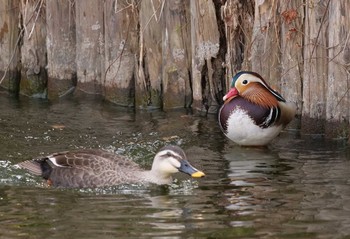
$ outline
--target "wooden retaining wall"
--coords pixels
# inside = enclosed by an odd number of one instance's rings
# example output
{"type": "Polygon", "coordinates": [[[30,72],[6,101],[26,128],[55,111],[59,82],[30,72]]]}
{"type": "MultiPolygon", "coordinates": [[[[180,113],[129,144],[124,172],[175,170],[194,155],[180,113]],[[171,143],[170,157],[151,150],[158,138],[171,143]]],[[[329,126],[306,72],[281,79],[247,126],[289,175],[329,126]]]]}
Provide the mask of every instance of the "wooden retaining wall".
{"type": "Polygon", "coordinates": [[[155,0],[0,0],[0,85],[12,93],[55,100],[72,93],[77,94],[82,92],[101,95],[107,100],[119,105],[141,108],[158,108],[165,109],[188,107],[210,113],[216,113],[233,75],[239,70],[253,70],[259,73],[288,100],[297,103],[298,114],[302,116],[301,125],[305,132],[327,133],[333,137],[346,137],[348,133],[350,113],[349,107],[350,19],[345,9],[349,9],[350,3],[346,0],[298,0],[288,1],[258,0],[201,0],[195,1],[179,0],[173,1],[155,0]]]}

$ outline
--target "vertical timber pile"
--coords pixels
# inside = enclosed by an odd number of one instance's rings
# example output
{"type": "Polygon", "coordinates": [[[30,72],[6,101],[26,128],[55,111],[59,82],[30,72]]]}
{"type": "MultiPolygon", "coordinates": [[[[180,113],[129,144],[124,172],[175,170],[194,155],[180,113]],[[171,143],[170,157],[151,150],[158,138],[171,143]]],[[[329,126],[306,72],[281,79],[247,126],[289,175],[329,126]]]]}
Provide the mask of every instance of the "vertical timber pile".
{"type": "Polygon", "coordinates": [[[134,106],[134,98],[135,82],[134,78],[135,64],[135,54],[137,50],[138,30],[138,10],[135,5],[130,5],[127,0],[120,1],[110,0],[106,0],[104,8],[105,50],[105,60],[103,76],[103,88],[104,86],[103,94],[105,99],[116,104],[124,106],[134,106]]]}
{"type": "Polygon", "coordinates": [[[349,132],[350,106],[350,96],[349,92],[350,84],[349,74],[350,56],[350,18],[347,10],[350,9],[350,2],[346,0],[341,0],[337,1],[330,1],[329,10],[329,18],[328,49],[328,81],[326,85],[327,91],[326,97],[327,101],[326,108],[326,135],[333,137],[346,137],[349,132]]]}
{"type": "Polygon", "coordinates": [[[227,47],[227,51],[225,60],[226,76],[226,85],[225,89],[229,89],[232,77],[241,69],[250,69],[250,62],[246,56],[250,55],[252,36],[252,24],[254,21],[254,0],[243,0],[239,1],[233,0],[227,0],[225,4],[221,8],[221,16],[225,24],[225,34],[227,47]]]}
{"type": "Polygon", "coordinates": [[[280,28],[279,19],[277,14],[279,1],[255,1],[255,16],[252,37],[252,47],[251,58],[252,70],[257,72],[262,75],[263,78],[267,80],[272,87],[280,91],[280,82],[279,80],[281,76],[280,57],[281,48],[280,44],[280,28]]]}
{"type": "Polygon", "coordinates": [[[282,1],[280,8],[279,13],[282,18],[281,27],[281,76],[280,80],[281,88],[281,93],[287,101],[294,101],[297,107],[298,114],[301,114],[302,104],[302,94],[303,60],[302,46],[303,44],[303,28],[304,10],[301,6],[303,5],[303,0],[295,0],[293,1],[282,1]]]}
{"type": "Polygon", "coordinates": [[[103,5],[101,1],[97,0],[85,0],[83,1],[75,1],[76,9],[76,53],[77,75],[78,80],[77,85],[78,90],[91,94],[102,94],[102,77],[104,70],[104,36],[103,13],[103,5]]]}
{"type": "Polygon", "coordinates": [[[0,85],[8,90],[12,94],[16,95],[19,93],[20,73],[20,51],[19,47],[20,37],[19,21],[20,3],[19,1],[0,0],[0,50],[1,54],[0,61],[0,85]]]}
{"type": "Polygon", "coordinates": [[[162,34],[162,44],[163,66],[162,75],[163,109],[190,107],[192,102],[191,81],[190,77],[191,67],[191,54],[190,37],[191,33],[190,24],[190,1],[165,1],[163,23],[164,24],[162,34]]]}
{"type": "Polygon", "coordinates": [[[75,19],[74,2],[69,0],[47,0],[46,5],[47,33],[47,55],[48,63],[47,61],[48,77],[48,98],[51,100],[59,98],[73,91],[76,84],[76,50],[75,19]]]}
{"type": "Polygon", "coordinates": [[[211,0],[206,2],[200,1],[191,1],[191,14],[192,12],[191,26],[192,66],[192,81],[193,108],[211,113],[215,113],[218,107],[218,103],[216,96],[217,88],[213,79],[213,71],[212,58],[216,57],[219,51],[220,46],[219,43],[219,33],[214,4],[211,0]]]}
{"type": "Polygon", "coordinates": [[[154,108],[158,109],[162,107],[161,91],[162,73],[162,30],[161,19],[163,7],[164,2],[158,1],[141,1],[139,22],[140,20],[140,38],[137,70],[136,71],[137,77],[135,93],[135,103],[138,108],[154,108]]]}
{"type": "Polygon", "coordinates": [[[47,98],[47,73],[46,68],[47,64],[46,53],[47,55],[46,44],[46,18],[44,1],[32,1],[34,0],[27,1],[21,0],[21,12],[23,19],[23,24],[24,32],[22,41],[23,41],[21,48],[21,59],[22,67],[21,71],[20,92],[21,94],[37,98],[47,98]]]}
{"type": "Polygon", "coordinates": [[[327,45],[328,15],[328,6],[329,0],[327,1],[321,1],[317,4],[315,4],[310,1],[306,1],[304,40],[304,55],[303,86],[302,131],[312,133],[319,132],[324,132],[324,122],[326,111],[326,85],[328,73],[327,71],[328,65],[327,45]]]}

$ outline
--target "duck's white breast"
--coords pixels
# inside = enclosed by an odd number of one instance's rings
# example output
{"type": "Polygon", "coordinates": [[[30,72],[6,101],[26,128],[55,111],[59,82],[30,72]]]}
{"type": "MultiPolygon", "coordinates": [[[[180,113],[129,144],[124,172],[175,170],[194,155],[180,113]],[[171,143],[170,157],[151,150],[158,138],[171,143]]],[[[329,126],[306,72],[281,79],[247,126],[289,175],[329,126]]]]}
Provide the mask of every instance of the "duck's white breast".
{"type": "Polygon", "coordinates": [[[282,129],[282,126],[271,126],[266,128],[262,128],[256,125],[254,121],[249,117],[243,109],[237,108],[232,112],[228,118],[227,123],[227,127],[226,136],[230,139],[236,143],[240,145],[251,146],[255,146],[266,145],[271,141],[279,134],[282,129]]]}

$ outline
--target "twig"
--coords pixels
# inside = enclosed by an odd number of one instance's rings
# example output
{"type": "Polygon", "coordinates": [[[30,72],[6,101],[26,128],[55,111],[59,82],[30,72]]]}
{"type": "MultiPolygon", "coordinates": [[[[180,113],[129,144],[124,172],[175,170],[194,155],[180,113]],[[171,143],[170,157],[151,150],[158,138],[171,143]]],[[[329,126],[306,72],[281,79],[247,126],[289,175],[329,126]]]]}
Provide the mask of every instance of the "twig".
{"type": "Polygon", "coordinates": [[[9,62],[8,63],[4,72],[4,74],[0,81],[0,85],[1,85],[6,76],[10,66],[11,62],[12,62],[15,55],[16,54],[20,39],[21,39],[21,37],[25,30],[23,29],[21,29],[21,30],[18,37],[16,42],[14,51],[9,62]]]}
{"type": "MultiPolygon", "coordinates": [[[[325,11],[322,17],[321,23],[319,28],[318,31],[316,39],[315,43],[316,42],[317,44],[318,39],[320,35],[321,30],[323,26],[324,22],[326,18],[326,14],[327,14],[329,8],[330,0],[328,0],[325,11]]],[[[316,46],[316,44],[315,44],[313,48],[311,54],[311,58],[315,50],[316,46]]]]}
{"type": "Polygon", "coordinates": [[[154,5],[153,0],[151,0],[151,2],[153,13],[154,16],[156,21],[158,22],[158,21],[155,8],[154,5]]]}
{"type": "Polygon", "coordinates": [[[131,3],[125,7],[117,11],[118,7],[117,9],[117,0],[116,0],[115,5],[115,13],[118,14],[118,13],[123,11],[128,8],[133,7],[133,3],[131,3]]]}
{"type": "MultiPolygon", "coordinates": [[[[143,29],[140,30],[144,31],[150,22],[153,18],[153,17],[156,18],[156,12],[153,12],[152,16],[150,18],[147,22],[143,29]]],[[[159,8],[155,10],[158,10],[161,6],[161,11],[159,17],[161,16],[165,2],[165,0],[163,0],[162,5],[158,7],[159,8]]]]}
{"type": "MultiPolygon", "coordinates": [[[[25,21],[27,16],[27,12],[28,0],[26,0],[26,3],[23,2],[25,1],[23,0],[22,1],[22,6],[24,4],[25,5],[24,11],[23,22],[23,27],[25,32],[27,32],[26,26],[26,22],[25,24],[24,21],[25,21]]],[[[32,18],[31,16],[30,20],[32,18]]]]}
{"type": "Polygon", "coordinates": [[[143,62],[143,58],[144,52],[143,54],[144,49],[143,42],[143,31],[140,31],[140,53],[139,60],[138,75],[140,79],[141,77],[142,82],[144,85],[144,89],[147,89],[147,84],[145,78],[144,73],[142,69],[143,62]]]}
{"type": "MultiPolygon", "coordinates": [[[[105,72],[104,80],[106,81],[107,74],[110,69],[115,62],[120,58],[120,60],[116,74],[119,72],[121,65],[121,60],[122,60],[121,58],[123,54],[125,47],[126,44],[128,40],[129,34],[129,28],[131,24],[131,22],[129,22],[127,29],[127,35],[121,51],[121,52],[117,58],[115,59],[114,60],[108,67],[105,72]]],[[[113,77],[114,78],[116,75],[113,77]]]]}
{"type": "Polygon", "coordinates": [[[162,15],[165,3],[165,0],[163,0],[161,8],[159,15],[159,20],[161,16],[162,15]]]}
{"type": "Polygon", "coordinates": [[[41,0],[35,7],[35,9],[34,7],[35,10],[40,2],[39,10],[38,8],[37,14],[32,27],[31,31],[28,36],[28,39],[30,39],[34,30],[36,23],[42,7],[43,1],[44,0],[41,0]]]}

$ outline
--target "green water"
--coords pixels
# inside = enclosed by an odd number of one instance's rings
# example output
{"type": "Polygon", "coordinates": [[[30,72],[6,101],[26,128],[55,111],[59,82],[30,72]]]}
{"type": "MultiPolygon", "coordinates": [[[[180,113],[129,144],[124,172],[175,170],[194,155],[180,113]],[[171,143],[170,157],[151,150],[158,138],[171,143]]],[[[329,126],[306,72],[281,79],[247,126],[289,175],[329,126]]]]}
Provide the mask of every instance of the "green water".
{"type": "Polygon", "coordinates": [[[220,131],[215,116],[199,117],[183,110],[170,112],[146,111],[135,112],[95,100],[83,100],[69,99],[55,103],[25,99],[14,100],[2,94],[0,101],[0,238],[210,238],[350,238],[350,151],[346,143],[339,140],[328,141],[318,137],[299,134],[297,130],[291,129],[286,131],[266,149],[242,148],[227,140],[220,131]],[[16,162],[58,151],[79,148],[102,148],[131,157],[145,168],[150,167],[154,153],[163,145],[169,143],[180,144],[187,154],[191,163],[205,172],[207,176],[198,180],[190,179],[185,175],[177,175],[174,183],[170,187],[162,186],[143,187],[136,185],[125,185],[106,189],[80,190],[47,188],[41,180],[15,167],[16,162]]]}

